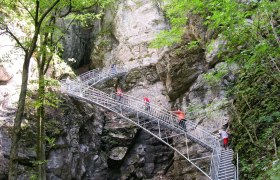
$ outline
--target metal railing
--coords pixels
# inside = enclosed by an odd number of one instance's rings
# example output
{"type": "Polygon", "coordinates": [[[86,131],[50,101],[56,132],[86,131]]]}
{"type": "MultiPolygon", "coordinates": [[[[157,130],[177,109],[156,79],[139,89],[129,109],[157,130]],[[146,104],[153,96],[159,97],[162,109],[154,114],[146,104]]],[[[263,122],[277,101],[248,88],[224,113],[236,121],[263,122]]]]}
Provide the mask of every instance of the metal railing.
{"type": "Polygon", "coordinates": [[[220,143],[218,137],[201,126],[191,121],[186,121],[184,127],[179,125],[177,115],[159,106],[150,103],[148,109],[146,103],[142,100],[125,94],[122,96],[118,96],[115,94],[108,94],[92,87],[96,84],[106,79],[125,74],[128,69],[121,67],[116,67],[112,72],[112,68],[106,69],[99,69],[90,71],[79,76],[73,80],[65,80],[61,81],[61,91],[69,95],[105,108],[128,120],[151,134],[177,152],[197,168],[210,179],[218,179],[218,174],[221,151],[220,143]],[[169,136],[164,136],[163,127],[171,129],[174,131],[172,137],[177,136],[182,136],[187,139],[194,141],[208,149],[212,152],[210,168],[210,175],[203,170],[190,159],[188,150],[186,155],[173,145],[165,141],[169,136]],[[141,118],[149,119],[149,123],[155,124],[158,129],[158,133],[155,133],[147,129],[141,121],[141,118]]]}

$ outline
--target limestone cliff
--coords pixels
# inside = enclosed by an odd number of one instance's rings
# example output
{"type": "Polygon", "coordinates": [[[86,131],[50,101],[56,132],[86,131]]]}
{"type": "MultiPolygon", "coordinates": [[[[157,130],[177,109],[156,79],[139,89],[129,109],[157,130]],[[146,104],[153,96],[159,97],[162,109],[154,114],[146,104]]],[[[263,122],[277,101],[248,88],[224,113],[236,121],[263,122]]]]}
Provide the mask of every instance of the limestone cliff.
{"type": "MultiPolygon", "coordinates": [[[[182,107],[187,113],[187,119],[202,125],[215,132],[228,122],[230,118],[226,109],[228,101],[223,90],[234,78],[233,74],[229,73],[214,85],[208,84],[203,74],[207,72],[214,72],[218,69],[223,68],[230,72],[235,71],[235,67],[228,67],[223,63],[219,63],[217,53],[223,42],[219,40],[214,40],[214,48],[207,48],[206,44],[211,40],[211,33],[203,27],[201,19],[191,16],[187,25],[183,43],[170,49],[153,49],[148,46],[151,41],[160,30],[169,28],[164,15],[157,1],[141,0],[119,0],[114,7],[107,11],[102,19],[94,23],[92,29],[84,29],[75,25],[69,31],[68,35],[64,40],[64,59],[74,58],[79,61],[72,67],[77,69],[82,68],[86,70],[96,68],[108,67],[112,64],[120,64],[128,67],[129,71],[127,75],[119,79],[112,79],[99,87],[108,93],[114,91],[114,85],[119,84],[127,94],[140,98],[147,96],[151,99],[151,103],[157,104],[170,110],[176,107],[182,107]],[[203,39],[197,47],[186,50],[185,45],[189,42],[198,39],[203,39]],[[81,34],[77,38],[77,31],[81,34]]],[[[140,129],[123,120],[118,118],[112,113],[91,105],[62,95],[58,92],[62,102],[58,109],[48,108],[47,113],[49,129],[47,129],[48,136],[56,139],[53,145],[48,144],[47,155],[48,178],[53,180],[64,179],[156,179],[206,179],[201,173],[166,146],[140,129]]],[[[32,145],[34,133],[32,123],[34,117],[31,110],[25,121],[27,125],[31,125],[23,131],[26,138],[22,143],[21,159],[21,178],[26,178],[33,174],[31,162],[35,156],[32,145]]],[[[10,111],[2,111],[0,134],[2,138],[0,149],[1,168],[0,177],[5,177],[9,153],[10,141],[8,132],[14,115],[14,108],[10,111]]],[[[1,65],[1,82],[12,82],[16,74],[7,72],[1,65]]],[[[206,150],[191,142],[189,143],[191,152],[208,154],[206,150]]],[[[70,72],[63,71],[55,76],[60,77],[70,72]]],[[[5,104],[5,93],[2,92],[2,104],[5,104]]],[[[176,144],[179,148],[181,144],[176,144]]]]}

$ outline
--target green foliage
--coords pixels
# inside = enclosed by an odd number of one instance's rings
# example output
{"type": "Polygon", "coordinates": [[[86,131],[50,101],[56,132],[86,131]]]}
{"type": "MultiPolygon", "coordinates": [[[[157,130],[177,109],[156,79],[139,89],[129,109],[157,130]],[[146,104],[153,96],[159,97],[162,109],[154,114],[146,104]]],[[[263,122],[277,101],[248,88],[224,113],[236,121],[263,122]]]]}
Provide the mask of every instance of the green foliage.
{"type": "MultiPolygon", "coordinates": [[[[62,16],[69,19],[74,23],[79,23],[86,27],[93,24],[93,20],[100,19],[104,12],[104,9],[113,4],[116,0],[85,0],[79,1],[59,0],[52,12],[45,17],[41,27],[40,32],[43,36],[44,33],[53,33],[54,39],[58,40],[65,33],[54,24],[50,23],[53,19],[62,16]],[[98,6],[98,10],[93,11],[94,8],[98,6]],[[73,19],[76,21],[72,21],[73,19]]],[[[24,37],[17,37],[20,42],[27,48],[31,45],[32,41],[31,41],[35,25],[38,24],[35,20],[36,14],[36,0],[23,0],[19,1],[1,0],[0,3],[0,12],[3,16],[0,17],[0,30],[5,30],[11,23],[16,24],[20,22],[24,22],[24,24],[20,24],[22,31],[27,35],[24,37]]],[[[57,0],[41,0],[37,2],[39,2],[38,15],[39,20],[46,12],[57,0]]],[[[17,34],[13,30],[9,28],[12,33],[17,34]]]]}
{"type": "MultiPolygon", "coordinates": [[[[248,1],[245,3],[235,0],[167,0],[164,9],[171,25],[171,29],[161,32],[152,43],[152,47],[159,48],[165,46],[170,46],[181,42],[187,20],[186,15],[190,13],[198,15],[204,19],[204,24],[208,31],[214,32],[214,39],[218,35],[226,42],[224,47],[220,50],[219,58],[228,63],[233,63],[239,65],[238,77],[234,85],[229,89],[228,95],[235,98],[232,108],[233,120],[231,124],[232,134],[232,142],[234,146],[234,150],[240,154],[241,179],[277,179],[279,175],[275,172],[279,169],[279,165],[271,166],[272,162],[279,147],[280,141],[280,120],[279,116],[280,108],[280,33],[280,24],[279,20],[280,14],[280,1],[271,1],[267,0],[259,1],[248,1]],[[269,175],[267,177],[266,170],[269,175]]],[[[224,68],[211,71],[203,77],[211,85],[216,85],[229,72],[224,68]]],[[[189,48],[200,43],[191,42],[189,48]]]]}
{"type": "Polygon", "coordinates": [[[210,85],[214,86],[219,84],[220,83],[222,78],[229,73],[228,66],[227,68],[226,64],[223,64],[218,70],[214,70],[210,72],[203,74],[203,77],[206,82],[210,85]]]}
{"type": "Polygon", "coordinates": [[[181,41],[181,37],[183,33],[184,32],[182,28],[174,28],[168,31],[168,30],[161,31],[159,34],[158,33],[156,39],[151,43],[150,47],[155,48],[160,48],[165,46],[169,46],[173,45],[173,44],[181,41]]]}
{"type": "Polygon", "coordinates": [[[30,180],[38,180],[39,178],[38,177],[38,173],[37,173],[33,171],[32,171],[30,176],[30,180]]]}
{"type": "MultiPolygon", "coordinates": [[[[44,96],[44,101],[40,101],[42,100],[38,98],[35,99],[37,100],[27,100],[27,102],[28,106],[32,106],[29,108],[33,108],[37,109],[42,106],[48,107],[54,107],[54,108],[58,107],[61,102],[61,101],[57,95],[56,93],[51,90],[52,88],[57,87],[59,86],[58,81],[54,79],[45,79],[43,85],[44,83],[46,89],[44,96]]],[[[27,95],[32,98],[34,95],[35,94],[31,91],[28,91],[27,95]]],[[[38,83],[38,81],[32,81],[32,83],[38,83]]]]}
{"type": "Polygon", "coordinates": [[[51,139],[46,139],[50,146],[52,147],[53,143],[53,141],[52,143],[53,139],[52,137],[55,136],[61,135],[62,130],[63,128],[60,122],[55,119],[50,119],[52,120],[47,121],[45,125],[46,125],[46,129],[47,135],[48,133],[51,137],[46,137],[51,139]]]}
{"type": "Polygon", "coordinates": [[[274,180],[279,180],[280,178],[280,162],[278,158],[277,160],[276,160],[272,162],[272,166],[268,169],[267,174],[266,172],[267,179],[274,180]]]}
{"type": "Polygon", "coordinates": [[[83,27],[90,27],[93,23],[94,20],[99,19],[102,17],[103,13],[96,14],[92,13],[86,13],[82,14],[73,14],[67,17],[71,20],[72,19],[73,19],[77,20],[77,24],[78,23],[83,27]]]}
{"type": "Polygon", "coordinates": [[[192,0],[191,1],[187,0],[164,0],[164,1],[167,5],[163,6],[166,13],[166,17],[169,19],[170,23],[171,29],[162,31],[156,36],[155,40],[151,43],[150,47],[155,48],[160,48],[166,46],[170,46],[175,44],[181,42],[181,38],[184,32],[184,28],[186,24],[187,21],[186,14],[190,8],[192,0]]]}
{"type": "Polygon", "coordinates": [[[50,147],[51,148],[55,146],[55,140],[57,139],[49,137],[45,137],[45,138],[48,143],[50,147]]]}
{"type": "Polygon", "coordinates": [[[234,104],[239,114],[235,116],[235,120],[233,125],[234,133],[236,138],[235,143],[239,145],[235,149],[241,153],[242,166],[246,167],[251,164],[248,168],[242,170],[245,178],[253,178],[260,174],[267,165],[274,152],[277,151],[274,147],[280,139],[280,134],[279,130],[280,124],[279,112],[280,108],[279,102],[280,102],[279,92],[280,86],[278,81],[271,77],[271,73],[276,73],[278,72],[273,72],[270,66],[254,62],[255,66],[250,65],[246,66],[246,69],[242,69],[238,81],[232,90],[236,100],[234,104]],[[250,135],[252,138],[251,142],[249,141],[250,135]],[[255,154],[253,159],[252,154],[255,154]],[[248,151],[249,148],[252,151],[248,151]]]}
{"type": "Polygon", "coordinates": [[[190,50],[191,49],[195,49],[199,47],[199,41],[195,40],[197,41],[192,41],[187,44],[187,48],[190,50]]]}

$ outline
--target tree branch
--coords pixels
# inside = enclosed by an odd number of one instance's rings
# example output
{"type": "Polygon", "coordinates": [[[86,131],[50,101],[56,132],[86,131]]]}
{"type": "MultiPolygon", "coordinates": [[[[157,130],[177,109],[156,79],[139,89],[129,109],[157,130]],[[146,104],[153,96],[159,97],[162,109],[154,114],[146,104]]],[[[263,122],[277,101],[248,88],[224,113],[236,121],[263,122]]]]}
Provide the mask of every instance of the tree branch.
{"type": "MultiPolygon", "coordinates": [[[[44,70],[45,63],[46,57],[47,56],[46,53],[46,49],[43,50],[43,51],[41,64],[39,68],[41,68],[40,71],[43,72],[44,70]]],[[[48,36],[50,34],[46,33],[45,33],[43,37],[44,38],[42,43],[42,47],[43,47],[47,48],[47,44],[49,39],[48,36]]]]}
{"type": "MultiPolygon", "coordinates": [[[[71,24],[73,23],[76,18],[76,15],[71,21],[68,26],[64,31],[65,32],[67,32],[70,28],[71,24]]],[[[60,36],[56,42],[53,44],[55,45],[65,36],[61,35],[63,36],[60,36]]]]}
{"type": "Polygon", "coordinates": [[[40,26],[45,18],[48,14],[50,11],[51,13],[51,11],[60,1],[61,0],[56,0],[51,6],[50,8],[46,10],[40,18],[38,22],[39,27],[40,26]]]}
{"type": "Polygon", "coordinates": [[[276,62],[275,61],[271,56],[270,54],[269,57],[275,66],[275,67],[278,71],[279,73],[280,71],[279,67],[278,67],[276,62]]]}
{"type": "Polygon", "coordinates": [[[241,95],[242,97],[245,101],[249,109],[252,110],[251,106],[250,106],[248,101],[246,97],[242,94],[241,95]]]}
{"type": "Polygon", "coordinates": [[[256,146],[257,146],[256,143],[253,138],[249,130],[246,126],[242,124],[241,119],[237,112],[237,109],[236,109],[234,104],[232,102],[232,106],[235,114],[237,116],[238,122],[245,130],[247,134],[248,135],[251,142],[253,144],[256,146]]]}
{"type": "Polygon", "coordinates": [[[280,39],[277,35],[276,30],[275,32],[275,28],[272,22],[272,19],[269,15],[267,11],[266,10],[266,14],[268,18],[273,32],[275,39],[279,46],[280,46],[280,39]]]}
{"type": "Polygon", "coordinates": [[[6,28],[4,32],[3,31],[3,35],[4,33],[8,33],[16,42],[24,51],[25,52],[27,52],[27,50],[16,36],[11,32],[7,26],[6,27],[6,28]]]}
{"type": "Polygon", "coordinates": [[[21,0],[19,2],[22,6],[28,13],[32,18],[35,22],[35,18],[25,5],[21,2],[21,0]]]}
{"type": "Polygon", "coordinates": [[[59,16],[61,18],[65,17],[72,12],[72,0],[69,0],[69,7],[68,11],[64,14],[59,16]]]}
{"type": "Polygon", "coordinates": [[[35,20],[35,26],[37,26],[39,15],[39,0],[36,0],[36,6],[35,17],[34,22],[35,20]]]}
{"type": "Polygon", "coordinates": [[[47,60],[47,63],[43,72],[44,76],[45,75],[48,69],[53,56],[52,54],[47,60]]]}

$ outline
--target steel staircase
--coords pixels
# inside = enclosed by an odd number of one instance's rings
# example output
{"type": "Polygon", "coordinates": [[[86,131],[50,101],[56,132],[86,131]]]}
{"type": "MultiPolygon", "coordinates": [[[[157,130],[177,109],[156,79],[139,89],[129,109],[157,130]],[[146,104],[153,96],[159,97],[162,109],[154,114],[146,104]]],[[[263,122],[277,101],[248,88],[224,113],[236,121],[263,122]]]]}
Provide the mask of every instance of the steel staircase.
{"type": "Polygon", "coordinates": [[[207,177],[214,180],[236,180],[236,169],[232,162],[233,152],[232,150],[222,150],[218,137],[204,129],[203,127],[190,121],[186,121],[185,128],[179,126],[176,115],[165,109],[151,103],[149,110],[145,110],[145,104],[143,100],[131,96],[125,95],[120,99],[114,94],[107,94],[93,87],[98,83],[103,82],[111,78],[123,75],[127,73],[127,69],[123,67],[117,67],[114,69],[99,69],[90,71],[79,76],[74,80],[61,80],[61,91],[71,96],[104,108],[116,114],[120,117],[129,121],[136,125],[155,137],[178,153],[184,158],[198,169],[207,177]],[[188,142],[190,141],[195,142],[205,148],[212,153],[211,156],[207,155],[206,156],[194,157],[194,152],[189,151],[188,142]],[[209,161],[209,168],[204,168],[199,165],[199,160],[209,161]],[[175,145],[180,142],[180,147],[175,145]],[[169,133],[171,129],[173,133],[169,133]],[[206,173],[206,171],[210,171],[210,173],[206,173]]]}
{"type": "Polygon", "coordinates": [[[221,155],[219,165],[218,175],[218,179],[233,179],[231,178],[235,176],[235,167],[232,163],[233,157],[233,151],[230,149],[226,150],[223,150],[221,153],[221,155]]]}

